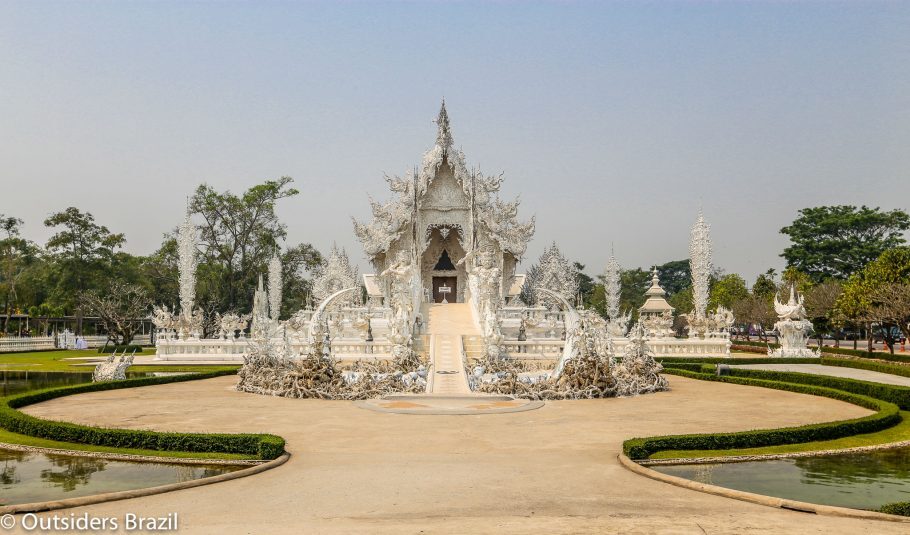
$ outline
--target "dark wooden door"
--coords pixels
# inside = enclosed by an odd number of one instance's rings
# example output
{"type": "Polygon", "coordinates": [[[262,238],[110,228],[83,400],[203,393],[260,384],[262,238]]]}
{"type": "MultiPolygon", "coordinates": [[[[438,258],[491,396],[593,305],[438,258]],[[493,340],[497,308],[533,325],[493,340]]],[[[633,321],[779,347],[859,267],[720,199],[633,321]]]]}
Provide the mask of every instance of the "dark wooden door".
{"type": "Polygon", "coordinates": [[[435,303],[441,303],[445,300],[446,302],[453,303],[457,302],[457,277],[433,277],[433,299],[435,303]],[[448,292],[440,291],[441,287],[443,289],[448,289],[448,292]]]}

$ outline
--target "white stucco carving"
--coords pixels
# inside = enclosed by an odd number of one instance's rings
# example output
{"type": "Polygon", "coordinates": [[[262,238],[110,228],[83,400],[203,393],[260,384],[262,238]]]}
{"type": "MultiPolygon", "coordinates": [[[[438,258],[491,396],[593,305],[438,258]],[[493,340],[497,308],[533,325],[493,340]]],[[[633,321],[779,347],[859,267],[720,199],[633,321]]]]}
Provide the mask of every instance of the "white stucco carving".
{"type": "Polygon", "coordinates": [[[781,303],[779,299],[775,294],[774,307],[780,320],[774,325],[780,336],[780,348],[768,352],[770,356],[795,358],[812,357],[819,357],[821,352],[808,349],[808,339],[813,330],[813,325],[807,318],[803,296],[798,294],[795,289],[795,285],[791,285],[788,303],[781,303]]]}

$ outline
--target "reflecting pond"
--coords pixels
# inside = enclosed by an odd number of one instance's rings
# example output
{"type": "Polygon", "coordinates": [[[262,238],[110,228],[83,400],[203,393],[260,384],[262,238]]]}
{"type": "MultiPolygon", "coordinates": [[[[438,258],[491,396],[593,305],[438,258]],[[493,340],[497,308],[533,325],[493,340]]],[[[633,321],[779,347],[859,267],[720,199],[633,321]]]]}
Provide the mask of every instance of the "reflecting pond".
{"type": "Polygon", "coordinates": [[[28,503],[62,499],[155,486],[193,480],[239,470],[242,466],[163,464],[155,463],[115,461],[95,458],[13,451],[0,449],[0,505],[28,503]]]}
{"type": "MultiPolygon", "coordinates": [[[[92,371],[80,372],[56,372],[34,371],[14,371],[0,370],[0,397],[21,393],[30,390],[92,382],[92,371]]],[[[148,372],[131,372],[126,375],[130,378],[143,377],[155,375],[167,375],[174,374],[174,372],[162,372],[158,373],[148,372]]]]}
{"type": "Polygon", "coordinates": [[[884,504],[910,500],[910,448],[901,448],[860,453],[736,463],[723,463],[696,465],[652,466],[655,471],[701,482],[748,492],[818,504],[864,509],[877,509],[884,504]]]}

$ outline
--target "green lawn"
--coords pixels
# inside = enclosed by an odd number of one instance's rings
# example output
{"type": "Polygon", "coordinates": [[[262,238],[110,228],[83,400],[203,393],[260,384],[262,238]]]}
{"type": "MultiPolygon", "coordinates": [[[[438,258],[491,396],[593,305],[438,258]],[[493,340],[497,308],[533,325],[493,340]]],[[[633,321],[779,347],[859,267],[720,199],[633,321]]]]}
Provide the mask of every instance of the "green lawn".
{"type": "Polygon", "coordinates": [[[664,459],[760,455],[805,452],[842,449],[892,443],[901,441],[910,440],[910,411],[901,411],[902,420],[899,424],[878,432],[858,435],[832,440],[756,448],[715,450],[668,450],[655,453],[648,459],[664,459]]]}
{"type": "MultiPolygon", "coordinates": [[[[109,355],[105,353],[99,353],[93,349],[87,350],[65,350],[21,353],[0,353],[0,370],[25,371],[87,372],[91,372],[93,368],[89,366],[75,366],[82,361],[67,360],[63,359],[78,357],[99,357],[109,355]]],[[[176,372],[203,372],[238,368],[239,366],[179,366],[157,365],[137,365],[131,367],[129,371],[140,372],[159,372],[163,371],[176,372]]],[[[135,355],[153,355],[155,352],[154,348],[147,348],[140,352],[135,355]]]]}
{"type": "Polygon", "coordinates": [[[107,447],[56,441],[32,437],[10,432],[4,429],[0,429],[0,443],[12,444],[68,450],[99,452],[121,454],[142,455],[158,457],[234,460],[256,460],[256,456],[251,456],[236,454],[214,453],[208,452],[181,452],[154,450],[145,450],[107,447]]]}

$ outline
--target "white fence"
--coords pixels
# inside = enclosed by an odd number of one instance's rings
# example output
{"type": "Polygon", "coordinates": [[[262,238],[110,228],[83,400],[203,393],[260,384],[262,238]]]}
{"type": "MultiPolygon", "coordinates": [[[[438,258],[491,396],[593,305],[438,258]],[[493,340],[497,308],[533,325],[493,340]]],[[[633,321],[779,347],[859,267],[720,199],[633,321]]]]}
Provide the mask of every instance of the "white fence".
{"type": "MultiPolygon", "coordinates": [[[[249,339],[243,337],[231,339],[217,339],[181,340],[163,337],[159,337],[156,346],[156,360],[201,361],[226,361],[242,363],[244,357],[249,349],[249,339]]],[[[359,340],[342,340],[336,339],[331,341],[331,351],[335,357],[344,360],[362,358],[373,358],[380,359],[387,358],[391,355],[392,344],[386,341],[370,342],[359,340]]],[[[300,354],[306,354],[309,350],[309,344],[302,340],[295,339],[291,341],[292,350],[300,354]]]]}
{"type": "MultiPolygon", "coordinates": [[[[0,338],[0,352],[11,352],[45,350],[58,348],[76,349],[76,335],[68,331],[53,336],[33,337],[6,337],[0,338]]],[[[80,337],[85,340],[88,348],[100,348],[108,341],[108,337],[104,335],[80,337]]],[[[151,336],[147,334],[134,337],[132,345],[151,345],[151,336]]]]}

